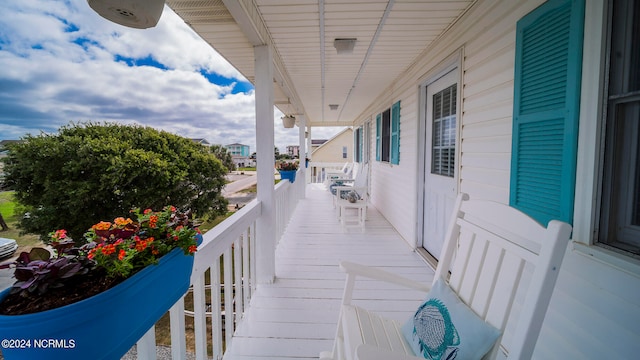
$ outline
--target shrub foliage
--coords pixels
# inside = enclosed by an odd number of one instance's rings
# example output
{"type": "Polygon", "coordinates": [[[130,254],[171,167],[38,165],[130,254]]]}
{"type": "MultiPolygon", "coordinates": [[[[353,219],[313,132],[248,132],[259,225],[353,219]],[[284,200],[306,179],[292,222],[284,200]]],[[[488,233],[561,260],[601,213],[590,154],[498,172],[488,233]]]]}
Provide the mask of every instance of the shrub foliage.
{"type": "Polygon", "coordinates": [[[126,125],[86,123],[65,125],[55,134],[26,135],[23,142],[12,144],[8,156],[4,159],[6,180],[15,193],[16,198],[24,207],[27,212],[19,225],[26,232],[38,234],[44,239],[52,229],[66,229],[72,238],[81,239],[85,231],[101,219],[114,218],[134,208],[160,209],[166,204],[171,204],[182,210],[190,209],[198,217],[219,215],[226,211],[226,201],[221,194],[227,170],[209,149],[188,139],[146,127],[126,125]]]}

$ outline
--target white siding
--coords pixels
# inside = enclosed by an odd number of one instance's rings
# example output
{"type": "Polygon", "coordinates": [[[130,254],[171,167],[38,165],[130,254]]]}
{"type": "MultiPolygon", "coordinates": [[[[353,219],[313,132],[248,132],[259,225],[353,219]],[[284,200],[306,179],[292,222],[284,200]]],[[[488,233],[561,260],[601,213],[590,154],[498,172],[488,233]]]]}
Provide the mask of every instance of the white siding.
{"type": "MultiPolygon", "coordinates": [[[[372,124],[372,202],[406,240],[409,244],[414,244],[417,207],[416,187],[418,155],[419,85],[439,70],[438,65],[461,49],[463,54],[461,133],[460,190],[469,193],[472,198],[486,198],[505,203],[509,202],[509,194],[516,22],[544,1],[517,2],[505,0],[500,1],[480,1],[424,54],[425,55],[385,91],[386,96],[375,100],[362,118],[372,118],[398,100],[402,100],[401,121],[401,160],[399,166],[393,166],[375,161],[375,120],[372,124]]],[[[534,358],[542,359],[637,359],[640,353],[640,274],[624,271],[569,249],[561,272],[534,358]]],[[[581,234],[590,232],[581,228],[581,234]]]]}
{"type": "Polygon", "coordinates": [[[378,102],[379,106],[369,115],[372,120],[371,127],[371,202],[388,221],[392,223],[401,236],[411,244],[415,238],[416,218],[416,175],[417,153],[417,136],[416,136],[418,124],[415,120],[418,116],[418,93],[412,88],[404,88],[402,93],[378,102]],[[377,114],[389,108],[398,100],[401,100],[400,123],[400,161],[398,165],[393,165],[375,160],[376,148],[376,128],[375,119],[377,114]]]}

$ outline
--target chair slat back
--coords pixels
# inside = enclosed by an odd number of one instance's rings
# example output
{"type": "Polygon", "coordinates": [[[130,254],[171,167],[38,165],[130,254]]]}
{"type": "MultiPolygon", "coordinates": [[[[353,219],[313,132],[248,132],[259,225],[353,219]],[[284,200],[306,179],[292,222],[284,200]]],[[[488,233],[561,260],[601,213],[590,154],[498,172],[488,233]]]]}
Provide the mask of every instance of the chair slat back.
{"type": "Polygon", "coordinates": [[[495,357],[499,345],[516,358],[529,358],[533,351],[555,283],[571,231],[571,226],[554,220],[546,228],[518,210],[507,205],[482,200],[468,200],[467,194],[461,194],[456,201],[456,216],[451,220],[436,273],[436,278],[445,277],[450,269],[449,285],[467,305],[486,321],[504,331],[512,312],[515,298],[521,284],[525,268],[533,269],[522,307],[518,311],[518,325],[508,348],[498,343],[488,357],[495,357]]]}
{"type": "Polygon", "coordinates": [[[368,166],[368,164],[363,164],[365,165],[362,165],[359,172],[355,175],[353,186],[356,187],[367,187],[368,166]]]}

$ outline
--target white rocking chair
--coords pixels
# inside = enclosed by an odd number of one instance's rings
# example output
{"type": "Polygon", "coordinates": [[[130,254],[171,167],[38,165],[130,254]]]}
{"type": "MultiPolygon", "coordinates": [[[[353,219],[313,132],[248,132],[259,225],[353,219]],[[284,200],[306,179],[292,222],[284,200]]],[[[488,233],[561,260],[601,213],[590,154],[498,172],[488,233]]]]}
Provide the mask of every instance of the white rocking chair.
{"type": "Polygon", "coordinates": [[[415,354],[402,333],[402,323],[382,317],[367,310],[351,304],[356,277],[361,276],[397,284],[409,288],[428,292],[437,279],[443,279],[464,304],[481,318],[480,323],[488,323],[503,333],[511,316],[516,312],[515,325],[509,324],[509,338],[506,342],[501,335],[495,342],[487,345],[488,351],[482,359],[495,359],[500,352],[511,359],[529,359],[532,355],[555,284],[571,233],[571,225],[554,220],[545,228],[523,213],[506,205],[488,201],[468,200],[467,194],[460,194],[456,202],[432,285],[426,285],[374,268],[347,262],[341,263],[341,267],[347,274],[347,278],[333,351],[321,353],[320,359],[359,359],[364,360],[387,359],[424,359],[415,354]],[[528,285],[520,306],[517,311],[511,312],[526,264],[530,264],[533,268],[528,285]]]}

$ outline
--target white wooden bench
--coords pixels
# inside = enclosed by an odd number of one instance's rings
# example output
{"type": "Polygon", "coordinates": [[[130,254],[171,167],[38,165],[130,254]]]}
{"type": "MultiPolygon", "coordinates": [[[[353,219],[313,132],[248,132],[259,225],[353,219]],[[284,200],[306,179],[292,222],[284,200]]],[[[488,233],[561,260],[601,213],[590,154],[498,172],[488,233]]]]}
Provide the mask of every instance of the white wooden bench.
{"type": "Polygon", "coordinates": [[[409,280],[382,270],[344,261],[340,266],[347,274],[347,278],[333,351],[321,353],[320,359],[423,359],[414,354],[401,332],[403,323],[387,319],[351,303],[356,277],[362,276],[428,292],[438,278],[443,278],[463,302],[487,323],[492,325],[503,334],[509,322],[509,336],[500,336],[483,358],[488,360],[506,356],[511,359],[529,359],[533,353],[571,233],[571,225],[553,220],[546,228],[516,209],[503,204],[488,201],[468,200],[467,194],[460,194],[456,201],[433,283],[429,285],[409,280]],[[513,306],[520,285],[525,296],[520,295],[521,306],[513,306]]]}

